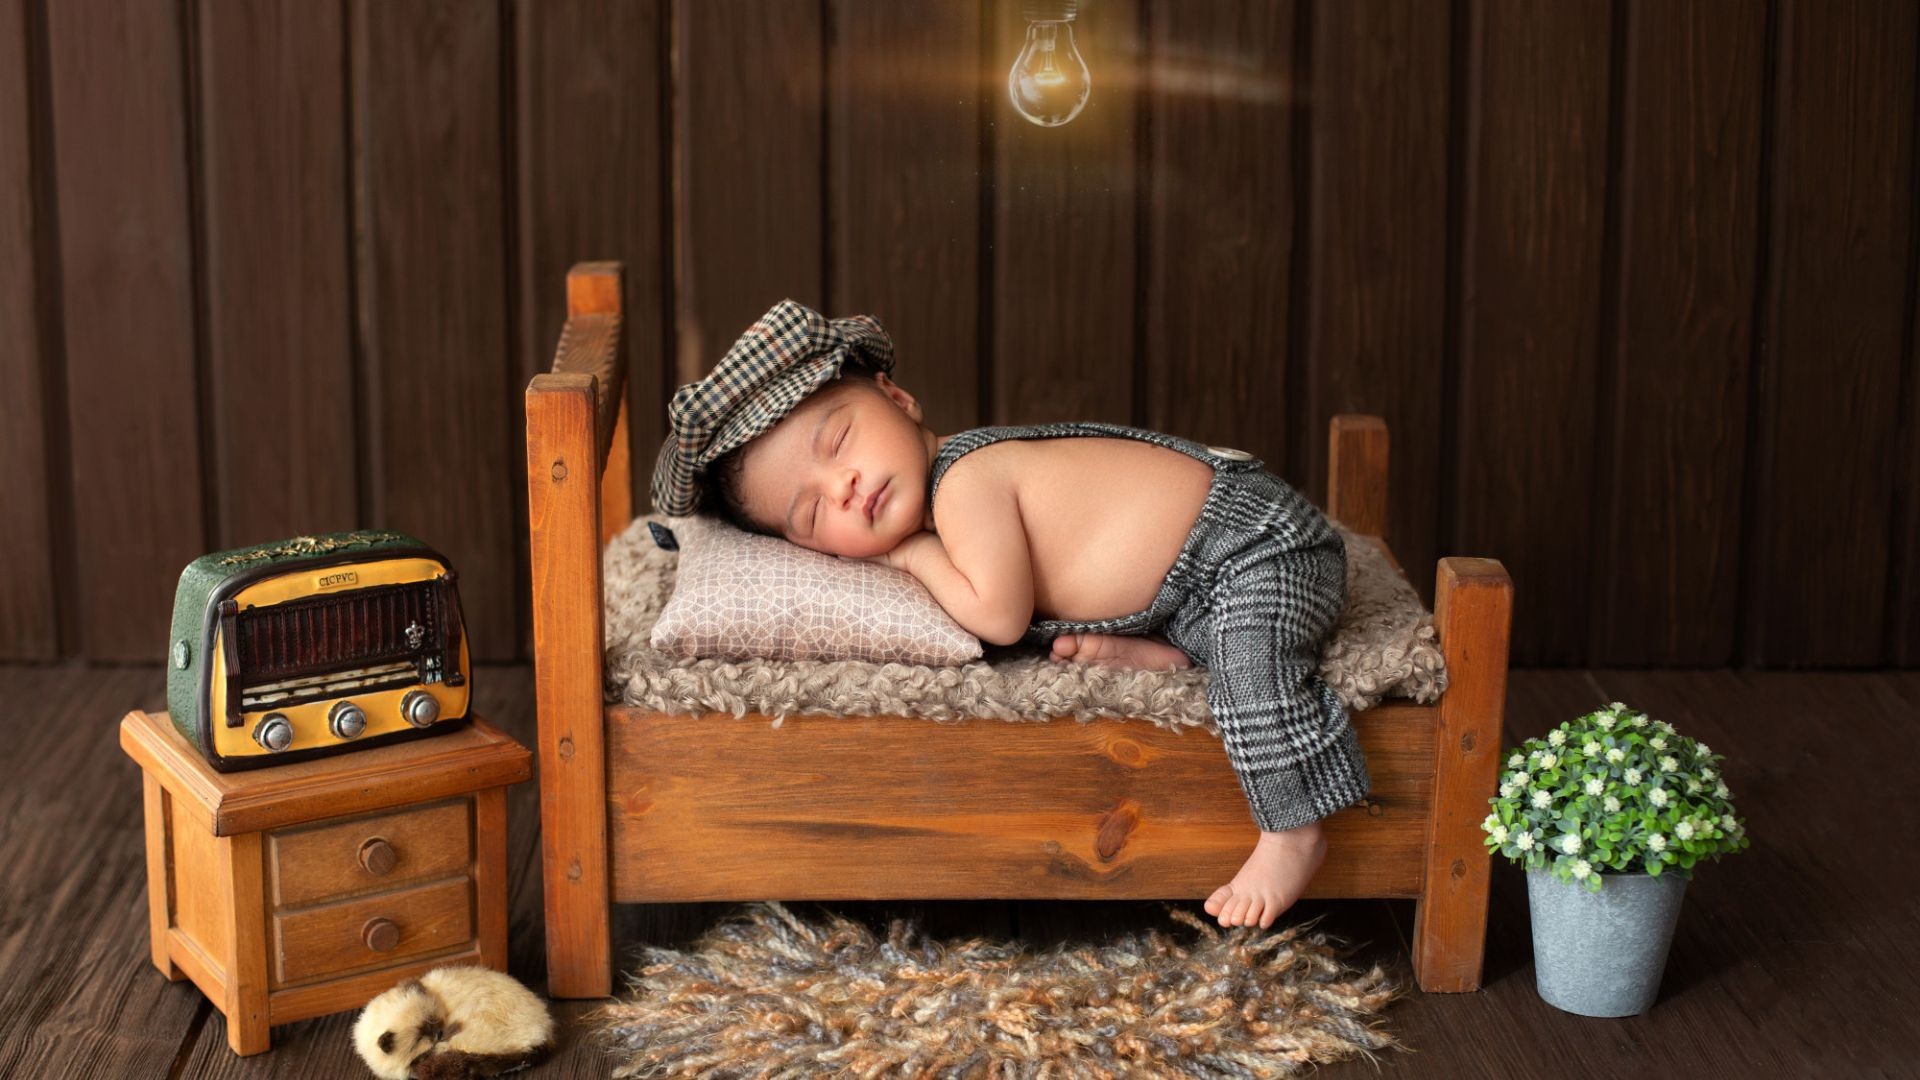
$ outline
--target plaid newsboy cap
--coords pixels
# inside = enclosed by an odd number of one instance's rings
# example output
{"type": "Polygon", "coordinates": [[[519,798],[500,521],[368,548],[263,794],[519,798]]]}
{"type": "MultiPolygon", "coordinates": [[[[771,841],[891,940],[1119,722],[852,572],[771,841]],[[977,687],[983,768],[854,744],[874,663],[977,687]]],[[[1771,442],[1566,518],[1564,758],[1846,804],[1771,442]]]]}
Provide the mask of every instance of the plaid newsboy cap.
{"type": "Polygon", "coordinates": [[[877,321],[866,314],[830,320],[791,299],[779,302],[742,334],[705,379],[678,387],[668,408],[670,432],[657,456],[650,490],[655,512],[679,517],[696,511],[701,501],[701,478],[716,459],[768,430],[822,385],[838,377],[847,362],[880,372],[891,372],[894,363],[892,341],[877,321]]]}

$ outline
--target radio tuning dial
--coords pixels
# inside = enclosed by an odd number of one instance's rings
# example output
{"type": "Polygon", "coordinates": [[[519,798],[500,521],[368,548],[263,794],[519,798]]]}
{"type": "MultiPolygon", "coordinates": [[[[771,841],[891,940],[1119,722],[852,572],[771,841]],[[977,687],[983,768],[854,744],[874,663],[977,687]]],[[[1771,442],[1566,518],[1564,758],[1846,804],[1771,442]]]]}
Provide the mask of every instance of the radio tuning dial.
{"type": "Polygon", "coordinates": [[[414,690],[407,693],[401,701],[401,711],[405,720],[414,727],[425,728],[433,724],[439,717],[439,706],[437,700],[429,693],[419,690],[414,690]]]}
{"type": "Polygon", "coordinates": [[[253,734],[256,741],[270,752],[277,753],[287,750],[292,744],[294,736],[293,728],[287,717],[278,713],[269,713],[256,727],[253,734]]]}
{"type": "Polygon", "coordinates": [[[366,725],[366,715],[359,706],[350,701],[341,701],[332,708],[329,715],[329,727],[334,736],[342,740],[350,740],[357,737],[364,732],[366,725]]]}

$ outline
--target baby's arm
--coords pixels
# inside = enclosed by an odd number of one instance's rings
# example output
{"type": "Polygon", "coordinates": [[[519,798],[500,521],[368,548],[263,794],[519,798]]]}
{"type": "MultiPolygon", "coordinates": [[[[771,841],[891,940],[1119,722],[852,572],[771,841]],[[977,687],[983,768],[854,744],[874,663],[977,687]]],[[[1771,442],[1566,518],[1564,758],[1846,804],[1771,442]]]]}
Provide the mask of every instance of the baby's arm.
{"type": "Polygon", "coordinates": [[[1026,534],[1012,488],[983,480],[960,484],[947,480],[939,507],[947,521],[966,523],[943,534],[923,531],[910,537],[890,554],[889,564],[906,570],[922,582],[940,605],[966,630],[990,644],[1005,645],[1019,641],[1031,621],[1034,605],[1031,563],[1026,534]]]}

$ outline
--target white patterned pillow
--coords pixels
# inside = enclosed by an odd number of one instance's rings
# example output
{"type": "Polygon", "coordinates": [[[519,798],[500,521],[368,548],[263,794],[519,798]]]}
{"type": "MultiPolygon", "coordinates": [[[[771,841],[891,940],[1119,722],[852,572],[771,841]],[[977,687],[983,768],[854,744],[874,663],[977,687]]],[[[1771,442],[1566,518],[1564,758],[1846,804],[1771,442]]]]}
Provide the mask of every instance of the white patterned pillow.
{"type": "Polygon", "coordinates": [[[673,590],[650,634],[653,647],[673,657],[806,660],[855,660],[943,666],[964,664],[982,657],[982,643],[951,618],[919,581],[907,573],[874,563],[836,558],[780,539],[745,532],[710,514],[665,518],[680,552],[673,590]]]}

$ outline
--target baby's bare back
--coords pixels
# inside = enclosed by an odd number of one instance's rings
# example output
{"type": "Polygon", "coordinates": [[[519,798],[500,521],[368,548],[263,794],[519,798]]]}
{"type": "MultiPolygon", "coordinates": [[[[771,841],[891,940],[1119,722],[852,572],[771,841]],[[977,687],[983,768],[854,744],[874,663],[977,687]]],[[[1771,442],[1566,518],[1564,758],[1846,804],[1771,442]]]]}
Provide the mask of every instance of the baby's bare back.
{"type": "MultiPolygon", "coordinates": [[[[955,482],[1009,485],[1014,491],[1026,534],[1033,575],[1035,619],[1098,620],[1125,616],[1147,608],[1176,559],[1206,499],[1214,470],[1209,465],[1179,451],[1134,439],[1100,436],[1075,436],[1040,439],[1007,440],[976,449],[956,461],[942,481],[942,487],[955,482]]],[[[940,522],[942,533],[966,527],[964,521],[940,522]]]]}

